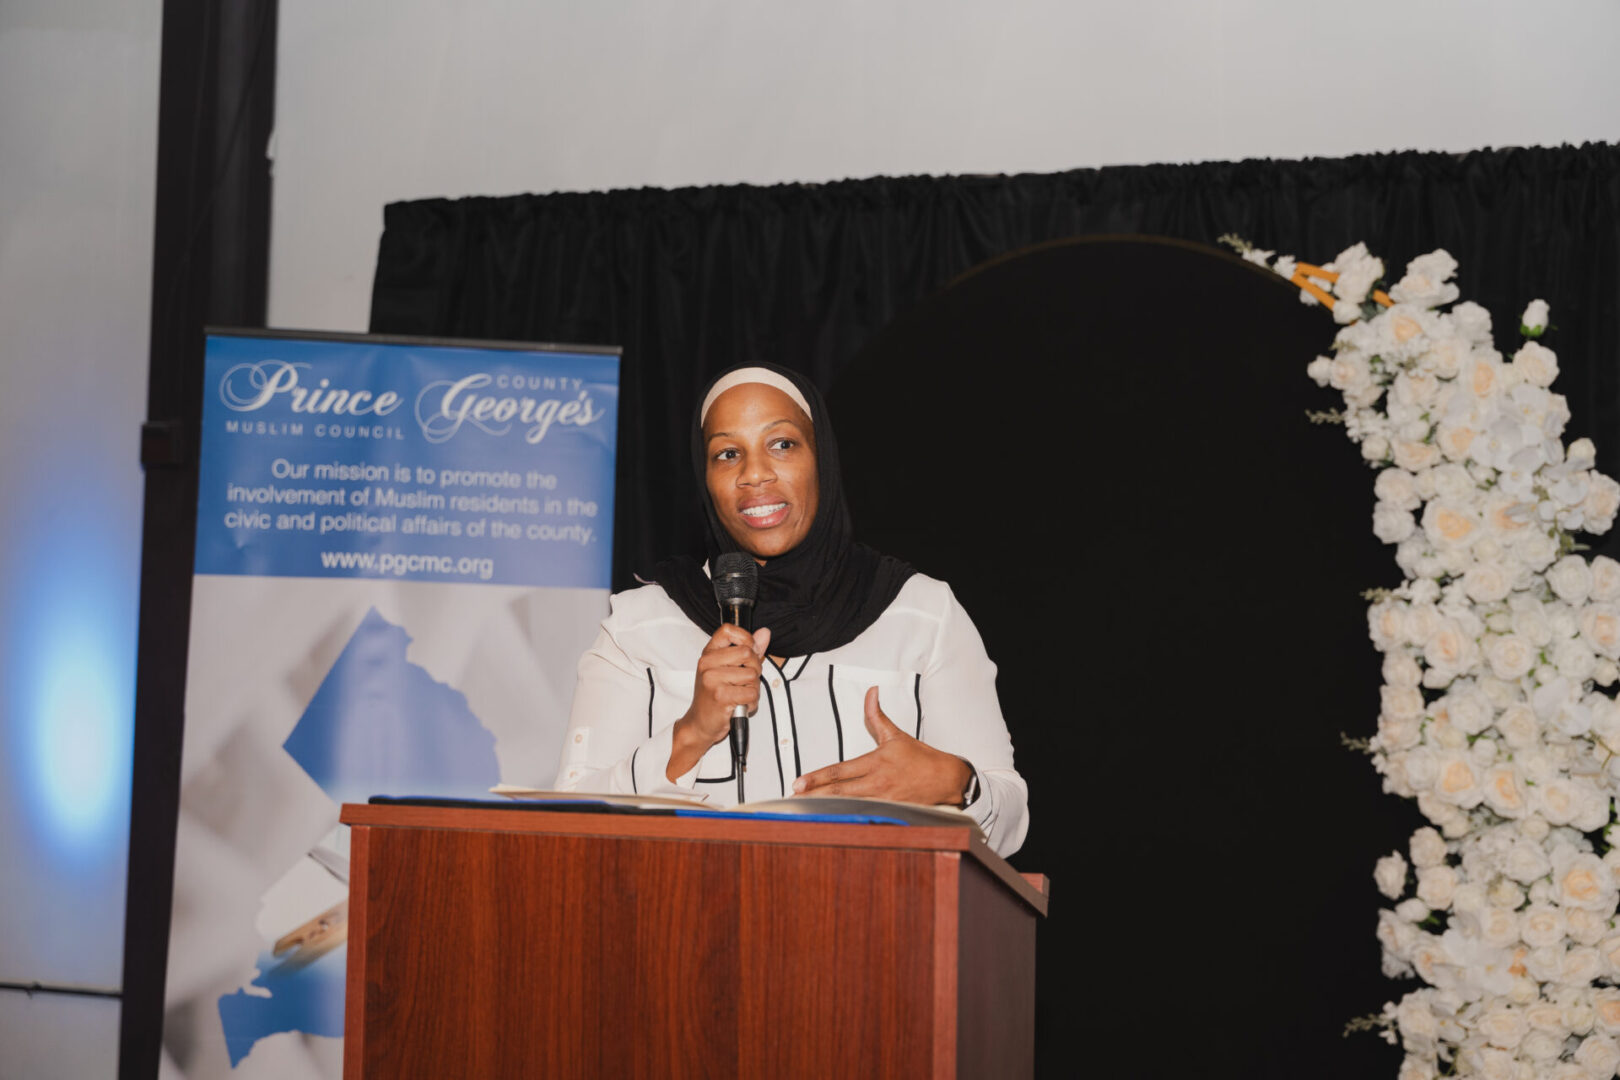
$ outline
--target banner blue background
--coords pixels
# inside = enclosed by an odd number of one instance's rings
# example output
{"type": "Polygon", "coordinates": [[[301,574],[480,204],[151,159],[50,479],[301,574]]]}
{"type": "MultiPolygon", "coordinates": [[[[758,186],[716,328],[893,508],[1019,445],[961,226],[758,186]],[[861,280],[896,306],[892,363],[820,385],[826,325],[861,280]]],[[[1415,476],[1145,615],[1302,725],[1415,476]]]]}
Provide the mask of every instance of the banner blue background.
{"type": "Polygon", "coordinates": [[[212,335],[207,344],[196,564],[198,574],[327,577],[608,588],[610,580],[619,357],[611,354],[347,340],[212,335]]]}

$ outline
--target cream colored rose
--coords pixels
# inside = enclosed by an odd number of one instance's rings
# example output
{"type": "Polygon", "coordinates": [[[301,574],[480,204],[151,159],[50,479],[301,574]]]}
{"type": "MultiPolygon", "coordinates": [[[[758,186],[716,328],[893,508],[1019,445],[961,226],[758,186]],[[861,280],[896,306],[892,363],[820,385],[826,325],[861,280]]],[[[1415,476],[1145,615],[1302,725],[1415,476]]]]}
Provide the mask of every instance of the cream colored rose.
{"type": "Polygon", "coordinates": [[[1589,985],[1604,972],[1604,961],[1596,949],[1591,947],[1582,947],[1569,950],[1560,969],[1559,980],[1569,985],[1581,987],[1589,985]]]}
{"type": "Polygon", "coordinates": [[[1529,802],[1524,784],[1515,767],[1508,763],[1500,763],[1492,766],[1484,772],[1483,779],[1484,801],[1500,816],[1512,820],[1522,817],[1529,812],[1529,802]]]}
{"type": "Polygon", "coordinates": [[[1592,992],[1591,999],[1594,1016],[1594,1025],[1597,1031],[1610,1035],[1620,1034],[1620,990],[1609,988],[1600,988],[1592,992]]]}
{"type": "Polygon", "coordinates": [[[1507,597],[1512,587],[1513,577],[1503,563],[1492,561],[1475,562],[1463,575],[1463,585],[1468,596],[1476,602],[1487,603],[1499,601],[1507,597]]]}
{"type": "Polygon", "coordinates": [[[1565,923],[1562,911],[1554,905],[1537,903],[1531,905],[1520,913],[1520,932],[1524,941],[1534,949],[1538,949],[1562,943],[1565,937],[1565,923]]]}
{"type": "Polygon", "coordinates": [[[1532,709],[1523,704],[1508,706],[1496,719],[1496,726],[1506,744],[1516,749],[1525,749],[1535,744],[1538,740],[1539,723],[1532,709]]]}
{"type": "Polygon", "coordinates": [[[1586,600],[1593,586],[1593,577],[1589,566],[1584,558],[1579,555],[1569,555],[1557,561],[1546,573],[1547,583],[1560,598],[1572,604],[1580,604],[1586,600]]]}
{"type": "Polygon", "coordinates": [[[1458,883],[1458,873],[1450,866],[1440,865],[1420,869],[1417,873],[1416,896],[1431,909],[1442,910],[1449,908],[1458,883]]]}
{"type": "Polygon", "coordinates": [[[1613,913],[1616,903],[1616,888],[1612,873],[1599,856],[1591,852],[1571,853],[1566,849],[1556,855],[1553,861],[1555,896],[1558,902],[1567,908],[1580,908],[1601,912],[1606,916],[1613,913]]]}
{"type": "Polygon", "coordinates": [[[1539,843],[1526,838],[1516,841],[1508,853],[1504,865],[1504,872],[1511,878],[1523,884],[1528,884],[1551,873],[1551,862],[1539,843]]]}
{"type": "Polygon", "coordinates": [[[1472,634],[1467,634],[1455,619],[1443,619],[1424,645],[1424,656],[1430,668],[1452,673],[1464,671],[1472,667],[1479,656],[1478,644],[1472,634]]]}
{"type": "Polygon", "coordinates": [[[1531,1029],[1551,1033],[1561,1039],[1568,1034],[1568,1029],[1564,1022],[1563,1011],[1561,1007],[1551,1001],[1537,1000],[1527,1006],[1525,1010],[1525,1018],[1531,1029]]]}
{"type": "Polygon", "coordinates": [[[1398,467],[1389,467],[1379,471],[1375,483],[1375,495],[1379,500],[1408,511],[1415,510],[1420,506],[1421,500],[1416,490],[1413,474],[1398,467]]]}
{"type": "Polygon", "coordinates": [[[1447,854],[1447,845],[1435,829],[1425,826],[1414,831],[1409,843],[1409,852],[1413,865],[1421,868],[1436,866],[1444,862],[1447,854]]]}
{"type": "Polygon", "coordinates": [[[1592,558],[1590,565],[1592,576],[1591,600],[1599,602],[1612,602],[1620,599],[1620,562],[1604,555],[1597,555],[1592,558]]]}
{"type": "Polygon", "coordinates": [[[1512,624],[1514,633],[1523,638],[1532,645],[1539,647],[1547,645],[1552,640],[1552,627],[1541,602],[1529,597],[1520,598],[1516,597],[1513,602],[1512,624]]]}
{"type": "Polygon", "coordinates": [[[1494,676],[1502,680],[1516,680],[1528,673],[1537,661],[1538,650],[1526,640],[1512,633],[1504,635],[1487,637],[1483,643],[1483,652],[1494,676]]]}
{"type": "Polygon", "coordinates": [[[1585,1069],[1589,1077],[1612,1078],[1620,1066],[1620,1046],[1610,1037],[1594,1033],[1583,1040],[1573,1055],[1573,1060],[1585,1069]]]}
{"type": "Polygon", "coordinates": [[[1395,852],[1379,859],[1375,865],[1374,877],[1377,887],[1382,894],[1391,899],[1397,899],[1404,893],[1407,873],[1407,864],[1400,853],[1395,852]]]}
{"type": "Polygon", "coordinates": [[[1581,639],[1595,652],[1612,660],[1620,658],[1620,607],[1607,603],[1592,603],[1581,608],[1578,618],[1581,639]]]}
{"type": "Polygon", "coordinates": [[[1566,777],[1559,777],[1535,787],[1532,797],[1532,808],[1539,813],[1552,825],[1568,825],[1581,808],[1584,802],[1580,788],[1566,777]]]}
{"type": "Polygon", "coordinates": [[[1483,1012],[1477,1023],[1477,1030],[1492,1045],[1505,1050],[1515,1049],[1529,1031],[1521,1008],[1510,1005],[1501,1005],[1483,1012]]]}
{"type": "Polygon", "coordinates": [[[1506,948],[1520,941],[1519,917],[1515,911],[1493,906],[1485,909],[1480,916],[1480,937],[1486,944],[1496,948],[1506,948]]]}
{"type": "Polygon", "coordinates": [[[1426,469],[1435,464],[1440,458],[1440,450],[1435,444],[1418,440],[1397,440],[1392,441],[1391,450],[1394,461],[1397,466],[1410,472],[1416,473],[1426,469]]]}
{"type": "Polygon", "coordinates": [[[1405,615],[1406,605],[1394,600],[1385,600],[1374,604],[1368,610],[1369,633],[1376,647],[1382,651],[1387,651],[1398,646],[1406,637],[1405,615]]]}
{"type": "Polygon", "coordinates": [[[1420,690],[1413,686],[1401,686],[1385,684],[1380,690],[1382,710],[1385,715],[1396,720],[1416,719],[1423,714],[1425,704],[1420,690]]]}
{"type": "Polygon", "coordinates": [[[1527,342],[1514,354],[1512,362],[1515,369],[1526,383],[1543,388],[1550,386],[1557,376],[1559,370],[1555,353],[1551,350],[1535,342],[1527,342]]]}
{"type": "Polygon", "coordinates": [[[1592,488],[1583,503],[1582,508],[1588,523],[1587,531],[1600,533],[1606,531],[1620,508],[1620,485],[1609,477],[1594,473],[1592,477],[1592,488]]]}
{"type": "Polygon", "coordinates": [[[1413,658],[1404,652],[1391,651],[1386,654],[1382,664],[1382,674],[1386,683],[1393,686],[1417,687],[1421,683],[1422,669],[1413,658]]]}
{"type": "Polygon", "coordinates": [[[1460,463],[1469,459],[1471,449],[1480,432],[1464,424],[1443,423],[1437,427],[1435,441],[1445,458],[1450,461],[1460,463]]]}
{"type": "MultiPolygon", "coordinates": [[[[1418,744],[1421,737],[1421,716],[1395,718],[1381,714],[1378,721],[1378,741],[1381,748],[1387,751],[1399,751],[1408,749],[1418,744]]],[[[1405,761],[1401,760],[1399,768],[1402,776],[1406,776],[1405,761]]],[[[1398,755],[1391,755],[1391,761],[1398,755]]]]}
{"type": "Polygon", "coordinates": [[[1508,910],[1516,910],[1523,904],[1525,897],[1524,889],[1507,877],[1497,877],[1487,891],[1487,898],[1490,905],[1508,910]]]}
{"type": "Polygon", "coordinates": [[[1541,532],[1532,532],[1513,543],[1513,552],[1532,570],[1540,572],[1550,565],[1558,556],[1559,546],[1557,540],[1541,532]]]}
{"type": "Polygon", "coordinates": [[[1409,1053],[1403,1060],[1396,1075],[1396,1080],[1435,1080],[1438,1076],[1435,1066],[1430,1058],[1409,1053]]]}
{"type": "Polygon", "coordinates": [[[1375,536],[1384,543],[1391,544],[1397,543],[1414,534],[1416,527],[1415,520],[1411,512],[1388,503],[1379,502],[1374,505],[1372,520],[1372,530],[1375,536]]]}
{"type": "Polygon", "coordinates": [[[1463,809],[1468,809],[1478,805],[1485,797],[1478,768],[1464,750],[1446,750],[1437,755],[1438,771],[1434,787],[1435,794],[1442,800],[1463,809]]]}
{"type": "Polygon", "coordinates": [[[1367,388],[1371,383],[1371,373],[1367,358],[1363,354],[1353,352],[1335,357],[1330,364],[1328,374],[1329,385],[1340,391],[1353,391],[1367,388]]]}
{"type": "MultiPolygon", "coordinates": [[[[1561,978],[1566,955],[1566,948],[1561,944],[1530,949],[1521,960],[1527,973],[1539,982],[1554,982],[1561,978]]],[[[1521,930],[1524,924],[1521,917],[1521,930]]]]}
{"type": "Polygon", "coordinates": [[[1567,933],[1572,940],[1581,945],[1594,946],[1600,943],[1609,929],[1607,916],[1598,912],[1576,907],[1565,908],[1567,933]]]}
{"type": "Polygon", "coordinates": [[[1426,536],[1437,549],[1451,549],[1468,547],[1479,537],[1482,526],[1481,519],[1468,504],[1460,502],[1448,502],[1437,499],[1426,506],[1423,513],[1422,524],[1426,536]]]}
{"type": "MultiPolygon", "coordinates": [[[[1527,1058],[1540,1064],[1549,1064],[1559,1056],[1563,1047],[1563,1040],[1543,1031],[1531,1030],[1516,1050],[1520,1059],[1527,1058]]],[[[1516,1074],[1516,1078],[1522,1076],[1526,1080],[1532,1080],[1533,1074],[1525,1072],[1522,1065],[1516,1074]]]]}

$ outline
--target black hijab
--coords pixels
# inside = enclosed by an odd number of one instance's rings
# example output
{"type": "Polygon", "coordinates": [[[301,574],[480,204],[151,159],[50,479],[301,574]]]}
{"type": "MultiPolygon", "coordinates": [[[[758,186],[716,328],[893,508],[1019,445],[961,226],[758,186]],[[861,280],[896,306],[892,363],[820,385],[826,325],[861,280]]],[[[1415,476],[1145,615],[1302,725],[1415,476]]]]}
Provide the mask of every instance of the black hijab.
{"type": "MultiPolygon", "coordinates": [[[[781,656],[804,656],[834,649],[854,639],[883,613],[915,570],[907,564],[853,541],[853,527],[842,484],[836,441],[821,394],[811,382],[794,371],[768,364],[744,364],[740,368],[763,367],[792,382],[810,406],[819,488],[818,511],[804,539],[794,549],[766,561],[760,568],[754,627],[771,629],[770,653],[781,656]]],[[[658,564],[652,577],[703,632],[712,634],[722,622],[710,579],[699,562],[683,555],[658,564]]],[[[698,409],[694,409],[690,449],[705,516],[707,557],[711,563],[720,553],[743,550],[724,529],[708,494],[706,479],[707,453],[698,409]]],[[[700,403],[719,379],[738,368],[732,368],[710,381],[699,396],[700,403]]]]}

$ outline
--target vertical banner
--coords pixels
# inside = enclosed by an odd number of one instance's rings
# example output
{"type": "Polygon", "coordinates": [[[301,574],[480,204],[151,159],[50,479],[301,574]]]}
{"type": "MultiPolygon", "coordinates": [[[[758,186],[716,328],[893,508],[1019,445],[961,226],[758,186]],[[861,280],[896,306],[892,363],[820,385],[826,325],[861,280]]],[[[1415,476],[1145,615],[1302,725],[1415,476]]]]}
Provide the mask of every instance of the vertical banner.
{"type": "Polygon", "coordinates": [[[618,350],[421,342],[360,336],[221,333],[208,337],[180,814],[166,992],[164,1075],[197,1079],[340,1077],[347,924],[348,835],[337,823],[339,804],[381,793],[479,796],[499,781],[549,786],[554,777],[578,660],[608,608],[619,360],[618,350]]]}

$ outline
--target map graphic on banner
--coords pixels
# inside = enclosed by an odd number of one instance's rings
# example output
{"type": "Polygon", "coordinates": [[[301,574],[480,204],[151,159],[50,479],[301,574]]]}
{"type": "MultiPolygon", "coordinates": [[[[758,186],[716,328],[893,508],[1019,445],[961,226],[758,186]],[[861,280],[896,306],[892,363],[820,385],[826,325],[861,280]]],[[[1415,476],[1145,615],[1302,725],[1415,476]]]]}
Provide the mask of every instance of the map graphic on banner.
{"type": "Polygon", "coordinates": [[[187,1077],[337,1076],[340,1070],[347,927],[347,832],[337,824],[338,807],[382,793],[481,797],[497,782],[551,783],[578,657],[607,609],[618,386],[617,350],[490,347],[336,335],[324,337],[249,334],[212,335],[208,341],[184,760],[164,1052],[187,1077]]]}

